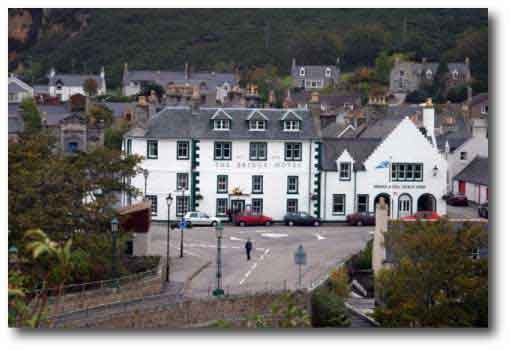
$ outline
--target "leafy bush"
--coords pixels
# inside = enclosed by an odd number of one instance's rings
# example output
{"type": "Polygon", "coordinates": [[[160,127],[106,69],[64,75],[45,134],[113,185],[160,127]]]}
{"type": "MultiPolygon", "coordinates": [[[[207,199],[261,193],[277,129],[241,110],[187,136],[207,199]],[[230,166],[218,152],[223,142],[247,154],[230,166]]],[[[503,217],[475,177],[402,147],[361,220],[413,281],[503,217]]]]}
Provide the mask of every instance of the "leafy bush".
{"type": "Polygon", "coordinates": [[[362,251],[352,257],[350,261],[352,269],[363,270],[367,270],[372,268],[372,252],[373,240],[370,240],[362,251]]]}
{"type": "Polygon", "coordinates": [[[467,98],[467,86],[465,85],[460,85],[455,87],[454,87],[448,91],[447,98],[450,101],[454,103],[459,103],[465,101],[467,98]]]}
{"type": "Polygon", "coordinates": [[[311,322],[313,327],[350,327],[350,319],[346,310],[343,299],[335,293],[324,287],[320,287],[314,291],[311,298],[312,314],[311,322]]]}

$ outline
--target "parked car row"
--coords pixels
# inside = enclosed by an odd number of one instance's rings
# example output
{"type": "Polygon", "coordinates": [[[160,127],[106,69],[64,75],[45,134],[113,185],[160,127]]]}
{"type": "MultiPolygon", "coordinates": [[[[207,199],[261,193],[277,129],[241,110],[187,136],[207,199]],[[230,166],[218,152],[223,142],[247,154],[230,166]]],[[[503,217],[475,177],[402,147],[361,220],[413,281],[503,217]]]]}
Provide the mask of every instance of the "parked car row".
{"type": "Polygon", "coordinates": [[[447,203],[447,204],[453,206],[468,206],[469,204],[468,199],[466,195],[461,193],[454,193],[450,192],[443,196],[444,201],[445,199],[447,203]]]}

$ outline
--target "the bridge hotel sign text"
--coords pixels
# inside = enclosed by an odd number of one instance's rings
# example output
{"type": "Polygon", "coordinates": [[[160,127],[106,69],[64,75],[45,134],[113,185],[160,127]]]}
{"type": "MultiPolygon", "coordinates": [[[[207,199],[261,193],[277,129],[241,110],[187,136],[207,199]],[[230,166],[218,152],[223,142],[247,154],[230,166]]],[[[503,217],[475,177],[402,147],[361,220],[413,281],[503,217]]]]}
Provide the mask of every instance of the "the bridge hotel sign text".
{"type": "Polygon", "coordinates": [[[426,187],[426,185],[422,184],[417,185],[411,184],[391,184],[387,185],[374,185],[373,187],[376,189],[425,189],[426,187]]]}
{"type": "Polygon", "coordinates": [[[236,161],[231,162],[215,162],[216,168],[229,169],[284,169],[297,168],[301,168],[301,162],[285,162],[281,161],[271,162],[260,162],[258,161],[254,162],[236,161]]]}

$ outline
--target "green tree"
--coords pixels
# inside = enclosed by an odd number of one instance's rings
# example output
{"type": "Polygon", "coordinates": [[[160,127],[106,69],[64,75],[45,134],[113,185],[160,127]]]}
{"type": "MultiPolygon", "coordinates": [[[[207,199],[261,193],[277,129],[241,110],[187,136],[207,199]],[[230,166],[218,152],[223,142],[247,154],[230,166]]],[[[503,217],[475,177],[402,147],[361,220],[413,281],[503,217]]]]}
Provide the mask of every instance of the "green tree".
{"type": "MultiPolygon", "coordinates": [[[[260,315],[254,315],[247,318],[247,328],[302,328],[310,326],[310,319],[307,311],[298,305],[298,296],[291,293],[285,293],[280,295],[270,307],[270,316],[260,315]]],[[[222,322],[221,325],[225,326],[222,322]]]]}
{"type": "Polygon", "coordinates": [[[324,287],[321,287],[314,291],[311,298],[312,313],[311,326],[320,328],[325,327],[350,327],[350,319],[344,304],[343,298],[338,295],[334,292],[329,290],[324,287]]]}
{"type": "Polygon", "coordinates": [[[445,221],[436,223],[425,222],[407,223],[400,229],[395,228],[389,231],[386,237],[387,244],[395,255],[395,263],[391,268],[380,271],[376,278],[376,294],[380,303],[375,312],[375,317],[384,327],[488,327],[488,259],[472,259],[473,252],[488,245],[488,233],[481,223],[468,223],[459,228],[445,221]]]}
{"type": "Polygon", "coordinates": [[[23,119],[25,131],[30,133],[35,132],[40,130],[42,126],[42,122],[39,111],[35,102],[33,98],[27,98],[22,101],[20,105],[22,119],[23,119]]]}
{"type": "Polygon", "coordinates": [[[98,85],[96,80],[91,78],[89,78],[84,81],[83,86],[84,92],[88,95],[86,96],[91,96],[91,97],[96,95],[98,91],[98,85]]]}
{"type": "Polygon", "coordinates": [[[360,66],[373,66],[375,62],[377,55],[386,48],[389,40],[389,35],[384,28],[378,25],[370,25],[356,27],[347,32],[344,38],[344,51],[345,49],[344,60],[346,65],[351,67],[360,66]]]}

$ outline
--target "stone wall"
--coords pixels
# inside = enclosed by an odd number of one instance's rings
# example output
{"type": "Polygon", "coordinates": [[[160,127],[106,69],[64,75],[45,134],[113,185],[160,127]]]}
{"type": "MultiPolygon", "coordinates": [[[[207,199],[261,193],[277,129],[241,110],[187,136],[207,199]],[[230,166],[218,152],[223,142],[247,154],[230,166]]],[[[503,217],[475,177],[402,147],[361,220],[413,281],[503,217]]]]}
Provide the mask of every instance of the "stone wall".
{"type": "MultiPolygon", "coordinates": [[[[216,320],[233,320],[235,324],[242,324],[242,320],[249,316],[270,313],[270,307],[280,294],[274,293],[259,294],[231,297],[186,300],[178,303],[156,305],[145,307],[141,305],[135,308],[130,308],[125,311],[110,315],[85,319],[72,320],[58,324],[57,327],[74,328],[109,328],[113,329],[134,328],[190,328],[210,325],[216,320]]],[[[295,293],[297,305],[304,308],[309,309],[309,295],[304,292],[295,293]]]]}

